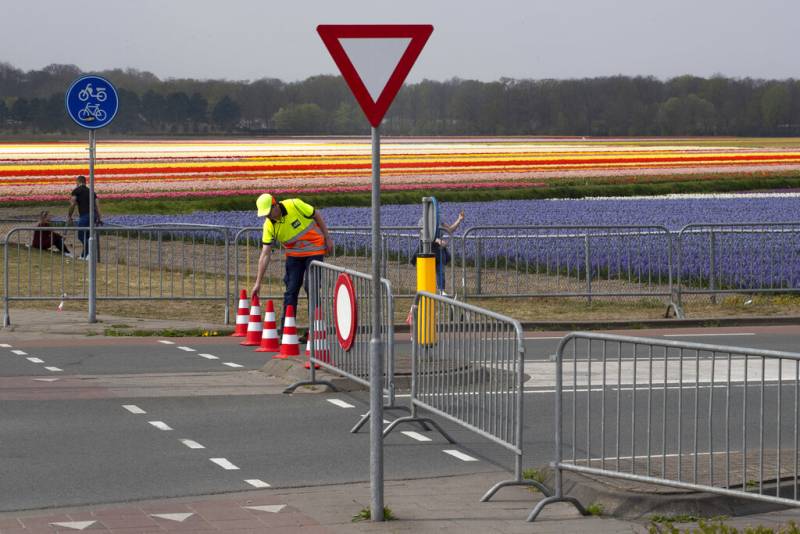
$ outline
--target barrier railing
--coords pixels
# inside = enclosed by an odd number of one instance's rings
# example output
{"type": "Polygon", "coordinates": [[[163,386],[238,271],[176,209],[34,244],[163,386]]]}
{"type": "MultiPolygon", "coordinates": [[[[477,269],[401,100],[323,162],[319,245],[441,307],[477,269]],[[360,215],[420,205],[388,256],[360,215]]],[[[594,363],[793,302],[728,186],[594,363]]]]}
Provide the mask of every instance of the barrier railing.
{"type": "MultiPolygon", "coordinates": [[[[372,336],[372,276],[336,265],[314,261],[308,269],[310,301],[308,322],[309,326],[310,353],[309,380],[297,382],[287,387],[283,392],[290,393],[300,386],[322,384],[335,388],[330,382],[317,380],[315,365],[368,387],[370,386],[370,340],[372,336]],[[352,344],[346,348],[337,338],[347,336],[337,328],[337,317],[334,308],[335,291],[337,282],[342,276],[349,277],[355,294],[355,301],[352,306],[352,316],[346,319],[355,321],[352,344]]],[[[406,406],[397,406],[395,402],[395,376],[394,329],[393,320],[394,304],[391,283],[382,278],[381,315],[384,319],[381,335],[384,341],[384,395],[386,399],[384,410],[407,410],[406,406]]],[[[351,431],[355,433],[369,420],[370,413],[366,413],[351,431]]]]}
{"type": "MultiPolygon", "coordinates": [[[[218,301],[224,304],[224,323],[229,323],[230,278],[227,274],[229,261],[227,233],[220,229],[184,226],[151,228],[139,227],[124,228],[100,226],[96,228],[98,238],[97,301],[159,301],[174,300],[197,301],[218,301]]],[[[3,277],[4,325],[10,325],[10,302],[15,301],[88,301],[88,264],[79,258],[83,250],[78,233],[88,232],[86,228],[64,227],[46,229],[31,226],[14,228],[6,234],[4,246],[3,277]],[[54,247],[42,249],[42,240],[34,241],[34,234],[43,231],[58,232],[70,248],[71,255],[66,255],[54,247]]]]}
{"type": "Polygon", "coordinates": [[[800,292],[800,223],[738,223],[734,224],[690,224],[682,228],[678,234],[678,254],[677,269],[678,303],[682,304],[682,295],[709,295],[714,303],[718,294],[745,293],[756,293],[767,294],[800,292]]]}
{"type": "Polygon", "coordinates": [[[467,229],[461,238],[459,262],[462,270],[462,292],[465,297],[543,296],[572,297],[614,296],[669,297],[672,293],[672,234],[663,226],[476,226],[467,229]]]}
{"type": "Polygon", "coordinates": [[[556,355],[555,442],[555,493],[539,502],[527,518],[532,522],[548,503],[570,501],[583,511],[577,500],[564,494],[562,472],[608,477],[793,506],[799,506],[798,430],[800,413],[800,354],[605,334],[573,333],[562,339],[556,355]]]}
{"type": "Polygon", "coordinates": [[[524,354],[523,335],[520,324],[515,319],[441,296],[420,291],[415,298],[412,329],[412,376],[410,402],[411,415],[394,420],[385,430],[386,435],[399,425],[407,422],[430,423],[450,442],[455,442],[433,418],[418,416],[418,410],[423,409],[478,434],[511,451],[515,456],[514,478],[495,484],[480,500],[487,501],[502,487],[514,485],[535,486],[548,495],[548,489],[536,481],[522,479],[524,354]]]}

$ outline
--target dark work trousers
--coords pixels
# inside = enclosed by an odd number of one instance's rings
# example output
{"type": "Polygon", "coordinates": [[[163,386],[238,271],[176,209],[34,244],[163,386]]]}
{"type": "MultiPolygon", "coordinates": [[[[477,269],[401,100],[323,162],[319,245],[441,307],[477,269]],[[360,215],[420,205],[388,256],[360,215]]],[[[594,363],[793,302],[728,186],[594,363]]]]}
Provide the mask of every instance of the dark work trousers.
{"type": "Polygon", "coordinates": [[[281,323],[281,329],[284,325],[287,306],[292,305],[295,311],[295,319],[297,316],[297,302],[301,286],[304,288],[307,296],[309,295],[308,280],[305,275],[312,261],[324,261],[324,254],[318,255],[301,257],[289,256],[286,257],[286,267],[284,281],[286,288],[284,295],[281,323]]]}
{"type": "MultiPolygon", "coordinates": [[[[77,225],[79,227],[83,227],[88,228],[85,230],[78,230],[77,235],[83,246],[83,251],[80,257],[85,258],[89,253],[89,241],[90,233],[88,229],[89,226],[89,214],[84,214],[79,217],[77,225]]],[[[98,252],[97,262],[100,262],[100,243],[99,234],[95,232],[96,248],[98,252]]]]}

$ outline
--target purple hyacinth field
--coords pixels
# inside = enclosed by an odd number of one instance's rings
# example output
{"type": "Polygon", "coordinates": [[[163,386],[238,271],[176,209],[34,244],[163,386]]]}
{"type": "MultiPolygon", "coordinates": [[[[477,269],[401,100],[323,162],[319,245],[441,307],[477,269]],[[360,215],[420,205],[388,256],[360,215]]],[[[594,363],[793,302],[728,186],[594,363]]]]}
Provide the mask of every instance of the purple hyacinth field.
{"type": "MultiPolygon", "coordinates": [[[[483,266],[510,268],[532,272],[563,273],[585,279],[587,266],[592,278],[625,279],[639,282],[664,283],[669,277],[670,249],[666,232],[651,227],[664,227],[672,233],[672,264],[675,277],[680,256],[682,282],[706,287],[712,278],[716,288],[795,288],[800,286],[800,257],[800,227],[765,228],[715,229],[713,238],[709,229],[686,233],[678,250],[677,232],[689,223],[704,224],[787,223],[798,219],[800,196],[767,194],[613,199],[521,200],[468,203],[441,203],[442,221],[452,223],[462,209],[466,219],[455,235],[463,235],[468,228],[479,226],[650,226],[644,233],[618,230],[598,232],[576,231],[505,231],[489,230],[471,231],[463,249],[467,263],[474,265],[478,257],[483,266]]],[[[176,216],[120,216],[107,218],[109,222],[122,225],[165,223],[213,224],[234,227],[260,227],[262,222],[251,212],[205,212],[176,216]]],[[[369,227],[371,214],[368,207],[336,207],[320,209],[329,227],[369,227]]],[[[382,207],[382,226],[416,226],[421,214],[421,205],[388,205],[382,207]]],[[[354,234],[337,233],[335,239],[338,246],[361,248],[369,245],[369,232],[354,234]]],[[[389,236],[386,249],[402,256],[413,256],[413,239],[389,236]]],[[[461,240],[450,247],[461,257],[461,240]]]]}

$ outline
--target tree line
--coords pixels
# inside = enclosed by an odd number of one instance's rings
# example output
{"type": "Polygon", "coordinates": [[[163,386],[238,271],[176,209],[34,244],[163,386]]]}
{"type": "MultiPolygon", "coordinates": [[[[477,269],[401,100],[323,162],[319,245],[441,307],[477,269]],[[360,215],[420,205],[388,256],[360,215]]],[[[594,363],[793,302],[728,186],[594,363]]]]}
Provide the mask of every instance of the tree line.
{"type": "MultiPolygon", "coordinates": [[[[605,136],[688,135],[781,136],[800,134],[800,81],[717,77],[705,78],[687,75],[664,80],[653,77],[616,76],[562,80],[503,79],[492,82],[456,79],[404,85],[386,116],[381,132],[396,135],[524,135],[605,136]]],[[[315,76],[296,83],[267,78],[251,81],[161,79],[145,71],[116,69],[99,73],[117,86],[120,102],[119,112],[108,131],[121,135],[209,134],[222,133],[293,135],[336,135],[365,134],[370,128],[344,81],[339,76],[315,76]]],[[[51,65],[40,70],[25,71],[0,62],[0,134],[67,134],[80,132],[64,111],[64,90],[83,72],[75,65],[51,65]]]]}

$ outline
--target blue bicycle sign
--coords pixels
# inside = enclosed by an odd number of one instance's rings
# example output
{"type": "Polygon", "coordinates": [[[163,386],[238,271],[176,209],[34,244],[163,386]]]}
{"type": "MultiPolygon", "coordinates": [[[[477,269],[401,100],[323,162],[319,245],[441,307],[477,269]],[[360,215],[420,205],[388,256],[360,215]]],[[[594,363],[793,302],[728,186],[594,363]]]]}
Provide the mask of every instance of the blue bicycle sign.
{"type": "Polygon", "coordinates": [[[69,115],[79,126],[90,129],[97,129],[105,126],[112,121],[118,111],[118,97],[115,87],[107,80],[98,76],[84,76],[73,82],[66,94],[65,98],[66,108],[69,115]]]}

